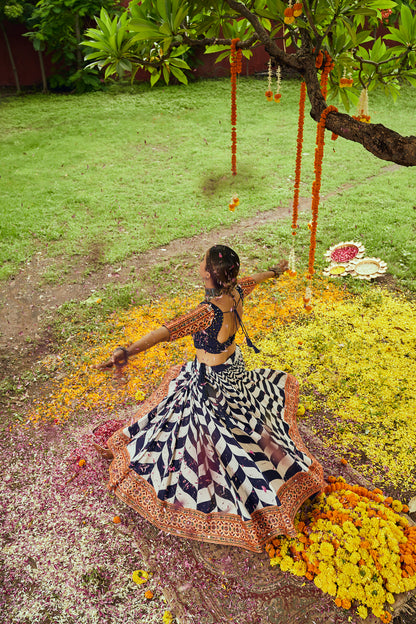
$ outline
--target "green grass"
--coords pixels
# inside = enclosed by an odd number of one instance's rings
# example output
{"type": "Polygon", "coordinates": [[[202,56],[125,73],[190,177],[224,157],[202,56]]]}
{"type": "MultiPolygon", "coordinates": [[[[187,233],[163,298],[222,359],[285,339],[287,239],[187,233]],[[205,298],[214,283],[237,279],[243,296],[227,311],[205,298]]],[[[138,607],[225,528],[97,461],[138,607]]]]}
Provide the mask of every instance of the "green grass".
{"type": "MultiPolygon", "coordinates": [[[[191,236],[291,202],[297,127],[298,82],[284,82],[281,105],[264,101],[264,81],[241,78],[238,88],[238,174],[234,179],[230,171],[229,80],[207,81],[184,86],[161,87],[151,90],[145,85],[78,96],[32,95],[5,101],[1,104],[0,253],[0,277],[9,277],[38,250],[58,259],[63,273],[77,254],[93,257],[95,263],[120,261],[132,254],[163,245],[176,238],[191,236]],[[231,193],[237,192],[242,202],[234,214],[227,210],[231,193]]],[[[412,288],[415,274],[413,190],[415,171],[402,168],[374,179],[387,164],[365,151],[360,145],[341,140],[332,143],[328,133],[322,184],[322,197],[346,185],[353,185],[325,201],[321,209],[319,253],[332,243],[359,237],[371,255],[382,256],[389,264],[389,269],[412,288]]],[[[396,104],[374,96],[370,103],[372,121],[392,125],[394,129],[408,135],[416,98],[416,90],[406,89],[396,104]]],[[[308,197],[313,175],[313,156],[316,124],[306,116],[302,194],[308,197]]],[[[262,228],[257,235],[269,243],[277,237],[283,246],[291,239],[287,222],[262,228]]],[[[300,248],[307,249],[307,230],[299,236],[300,248]]],[[[56,280],[53,269],[45,280],[56,280]]]]}

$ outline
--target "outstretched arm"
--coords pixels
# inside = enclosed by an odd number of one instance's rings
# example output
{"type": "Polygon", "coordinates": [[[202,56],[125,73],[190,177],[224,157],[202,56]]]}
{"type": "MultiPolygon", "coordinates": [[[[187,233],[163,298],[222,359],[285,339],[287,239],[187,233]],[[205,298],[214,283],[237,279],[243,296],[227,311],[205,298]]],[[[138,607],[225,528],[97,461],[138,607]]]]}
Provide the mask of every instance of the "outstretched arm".
{"type": "Polygon", "coordinates": [[[106,361],[95,367],[101,370],[113,367],[114,365],[119,366],[126,363],[128,358],[129,357],[145,351],[161,342],[169,341],[170,338],[170,334],[168,330],[165,326],[162,326],[157,329],[147,334],[126,348],[122,347],[116,348],[111,357],[106,361]]]}
{"type": "Polygon", "coordinates": [[[271,278],[278,277],[284,273],[288,268],[288,264],[287,260],[281,260],[276,266],[272,267],[266,271],[257,273],[251,276],[251,277],[257,284],[265,281],[271,278]]]}

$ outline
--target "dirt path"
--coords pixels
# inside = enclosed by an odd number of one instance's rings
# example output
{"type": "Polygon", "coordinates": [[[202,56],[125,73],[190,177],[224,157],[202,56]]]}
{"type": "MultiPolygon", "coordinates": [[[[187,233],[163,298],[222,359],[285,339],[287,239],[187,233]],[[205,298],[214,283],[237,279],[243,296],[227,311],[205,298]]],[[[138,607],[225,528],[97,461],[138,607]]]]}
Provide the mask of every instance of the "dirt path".
{"type": "MultiPolygon", "coordinates": [[[[54,262],[39,251],[21,270],[17,276],[0,286],[0,353],[10,353],[10,349],[22,353],[28,351],[28,340],[40,340],[41,326],[62,304],[70,300],[85,300],[94,292],[110,284],[123,284],[130,280],[133,273],[139,279],[143,279],[148,271],[157,264],[169,263],[173,259],[183,260],[185,256],[189,266],[196,265],[202,253],[214,243],[228,241],[233,237],[290,215],[290,208],[286,206],[243,220],[228,228],[217,229],[188,238],[177,239],[162,248],[157,248],[144,253],[133,255],[123,262],[111,265],[104,265],[86,276],[86,272],[94,266],[94,258],[86,257],[76,261],[60,284],[42,284],[42,275],[54,262]]],[[[310,205],[310,200],[302,199],[300,209],[304,212],[310,205]]]]}

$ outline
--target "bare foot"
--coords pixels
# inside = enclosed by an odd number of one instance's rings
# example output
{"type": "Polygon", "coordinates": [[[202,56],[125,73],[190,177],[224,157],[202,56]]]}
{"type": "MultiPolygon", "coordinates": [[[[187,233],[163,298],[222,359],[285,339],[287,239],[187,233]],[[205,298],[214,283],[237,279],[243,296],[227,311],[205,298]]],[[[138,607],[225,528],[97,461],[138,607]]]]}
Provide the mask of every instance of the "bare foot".
{"type": "Polygon", "coordinates": [[[94,442],[93,441],[93,445],[96,450],[102,458],[109,460],[113,459],[113,454],[109,449],[105,449],[94,442]]]}

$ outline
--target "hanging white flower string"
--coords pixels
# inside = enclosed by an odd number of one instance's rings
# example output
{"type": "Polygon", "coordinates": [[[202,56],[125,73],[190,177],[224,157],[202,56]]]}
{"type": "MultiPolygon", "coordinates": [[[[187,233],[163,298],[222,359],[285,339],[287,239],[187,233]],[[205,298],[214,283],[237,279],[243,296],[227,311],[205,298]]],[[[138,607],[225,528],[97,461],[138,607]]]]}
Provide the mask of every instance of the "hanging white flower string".
{"type": "Polygon", "coordinates": [[[276,93],[274,97],[274,98],[276,102],[280,102],[281,98],[281,91],[280,93],[281,85],[281,69],[280,65],[278,65],[276,71],[276,93]]]}

